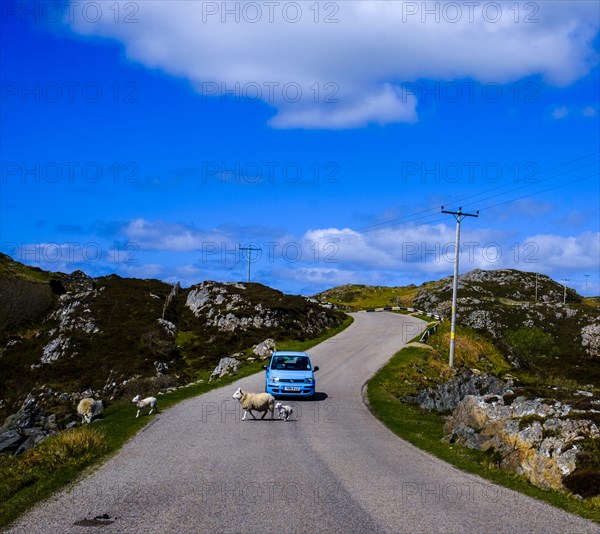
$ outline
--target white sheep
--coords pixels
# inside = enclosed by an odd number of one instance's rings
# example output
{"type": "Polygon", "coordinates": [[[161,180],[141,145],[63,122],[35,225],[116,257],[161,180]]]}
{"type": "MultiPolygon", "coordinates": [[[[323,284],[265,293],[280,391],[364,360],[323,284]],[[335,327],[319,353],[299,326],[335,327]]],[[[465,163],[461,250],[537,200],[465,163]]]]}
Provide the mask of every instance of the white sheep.
{"type": "Polygon", "coordinates": [[[77,410],[78,414],[82,417],[82,422],[90,423],[92,419],[103,411],[103,404],[101,400],[96,400],[92,398],[84,398],[78,403],[77,410]]]}
{"type": "Polygon", "coordinates": [[[279,414],[278,416],[280,420],[283,417],[286,422],[292,414],[293,410],[292,406],[287,405],[283,405],[280,401],[275,404],[275,408],[278,410],[279,414]]]}
{"type": "Polygon", "coordinates": [[[147,406],[150,406],[150,411],[149,409],[148,416],[154,411],[158,412],[157,398],[153,397],[148,397],[142,400],[139,394],[133,398],[132,402],[136,403],[138,409],[137,411],[136,418],[139,417],[141,410],[147,406]]]}
{"type": "Polygon", "coordinates": [[[271,394],[265,393],[253,393],[245,392],[239,387],[231,397],[238,400],[244,410],[244,414],[242,420],[245,420],[248,411],[253,418],[256,419],[252,411],[263,412],[264,413],[261,419],[264,419],[269,410],[271,413],[271,418],[274,419],[274,409],[275,399],[271,394]]]}

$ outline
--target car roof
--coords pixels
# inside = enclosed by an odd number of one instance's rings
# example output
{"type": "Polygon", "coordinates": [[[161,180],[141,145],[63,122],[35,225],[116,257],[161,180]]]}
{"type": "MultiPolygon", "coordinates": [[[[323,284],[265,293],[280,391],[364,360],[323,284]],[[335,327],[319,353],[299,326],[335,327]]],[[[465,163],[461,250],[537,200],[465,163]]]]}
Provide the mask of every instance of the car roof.
{"type": "Polygon", "coordinates": [[[304,352],[292,351],[277,351],[273,352],[272,357],[275,356],[304,356],[308,357],[308,353],[304,352]]]}

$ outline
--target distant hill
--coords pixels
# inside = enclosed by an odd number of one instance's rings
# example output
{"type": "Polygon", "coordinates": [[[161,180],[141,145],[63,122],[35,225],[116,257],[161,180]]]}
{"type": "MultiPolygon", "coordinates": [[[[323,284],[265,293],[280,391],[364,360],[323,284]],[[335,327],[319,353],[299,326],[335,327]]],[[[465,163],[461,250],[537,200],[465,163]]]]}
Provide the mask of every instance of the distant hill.
{"type": "Polygon", "coordinates": [[[221,358],[251,347],[269,337],[278,340],[303,340],[319,336],[344,321],[344,314],[324,307],[305,297],[288,295],[260,284],[206,282],[184,289],[156,280],[129,279],[113,275],[93,279],[80,271],[69,274],[48,272],[21,264],[4,255],[0,256],[0,422],[17,409],[31,390],[45,385],[53,398],[64,392],[103,391],[107,396],[116,394],[120,384],[135,377],[149,377],[164,373],[180,384],[193,379],[200,370],[212,370],[221,358]]]}
{"type": "Polygon", "coordinates": [[[329,302],[346,311],[357,311],[371,308],[389,306],[411,306],[418,292],[419,288],[413,285],[396,287],[380,286],[374,286],[354,284],[348,284],[337,287],[321,292],[313,297],[321,302],[329,302]]]}
{"type": "MultiPolygon", "coordinates": [[[[458,324],[486,335],[516,368],[537,365],[536,372],[574,380],[581,384],[592,383],[600,387],[600,299],[585,299],[570,288],[565,290],[563,286],[545,275],[508,269],[500,270],[482,270],[478,269],[459,276],[457,318],[458,324]],[[545,343],[551,348],[544,348],[546,355],[539,346],[545,343]],[[526,345],[538,345],[538,350],[526,345]]],[[[419,286],[398,287],[346,285],[328,290],[315,296],[320,302],[330,302],[343,309],[352,310],[394,305],[409,306],[440,314],[448,318],[450,314],[453,277],[449,276],[438,281],[427,282],[419,286]]]]}

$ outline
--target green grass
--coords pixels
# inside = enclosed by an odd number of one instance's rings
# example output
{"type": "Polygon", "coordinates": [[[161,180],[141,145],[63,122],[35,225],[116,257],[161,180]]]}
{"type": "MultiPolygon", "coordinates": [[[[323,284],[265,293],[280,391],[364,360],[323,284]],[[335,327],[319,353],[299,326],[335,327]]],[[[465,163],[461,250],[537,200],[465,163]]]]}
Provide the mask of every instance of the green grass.
{"type": "Polygon", "coordinates": [[[417,286],[395,287],[356,285],[345,285],[329,290],[314,296],[320,300],[330,302],[336,305],[353,311],[388,306],[400,306],[411,307],[413,299],[417,292],[417,286]]]}
{"type": "Polygon", "coordinates": [[[437,364],[432,366],[429,360],[436,360],[437,351],[412,346],[399,351],[368,383],[367,393],[370,409],[386,426],[403,439],[464,471],[470,472],[497,483],[594,521],[600,522],[600,499],[581,500],[571,495],[536,487],[523,477],[515,475],[497,468],[492,455],[453,444],[449,445],[441,441],[444,434],[443,429],[445,421],[443,415],[423,410],[417,406],[403,403],[399,400],[401,395],[413,389],[409,384],[414,380],[415,368],[437,368],[437,364]]]}
{"type": "Polygon", "coordinates": [[[16,276],[24,280],[36,282],[48,282],[50,279],[58,277],[65,274],[58,272],[53,272],[45,271],[37,267],[33,267],[27,266],[12,259],[10,256],[0,253],[0,276],[8,275],[9,276],[16,276]]]}
{"type": "MultiPolygon", "coordinates": [[[[116,453],[119,449],[151,420],[153,416],[136,418],[130,402],[122,401],[109,405],[103,413],[103,417],[95,421],[89,426],[80,426],[50,438],[39,446],[18,457],[0,455],[0,527],[5,527],[34,505],[76,479],[85,471],[99,465],[116,453]]],[[[196,378],[205,382],[186,386],[159,397],[159,407],[161,411],[188,398],[203,394],[209,391],[262,371],[262,360],[242,364],[237,375],[212,382],[208,381],[209,371],[199,372],[196,378]]],[[[340,326],[317,338],[301,342],[285,341],[278,343],[278,348],[289,350],[307,350],[340,332],[352,324],[353,319],[348,316],[340,326]]]]}

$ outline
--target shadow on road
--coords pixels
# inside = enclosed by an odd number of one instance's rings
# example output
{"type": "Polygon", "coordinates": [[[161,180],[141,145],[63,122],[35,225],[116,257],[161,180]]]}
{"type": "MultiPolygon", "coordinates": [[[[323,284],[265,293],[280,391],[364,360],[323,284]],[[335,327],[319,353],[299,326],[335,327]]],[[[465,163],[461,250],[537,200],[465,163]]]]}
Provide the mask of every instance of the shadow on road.
{"type": "Polygon", "coordinates": [[[287,401],[308,403],[309,402],[321,402],[327,399],[328,397],[327,393],[323,392],[316,392],[314,399],[306,397],[298,396],[287,396],[283,398],[281,397],[275,396],[276,402],[281,402],[283,405],[287,401]]]}

